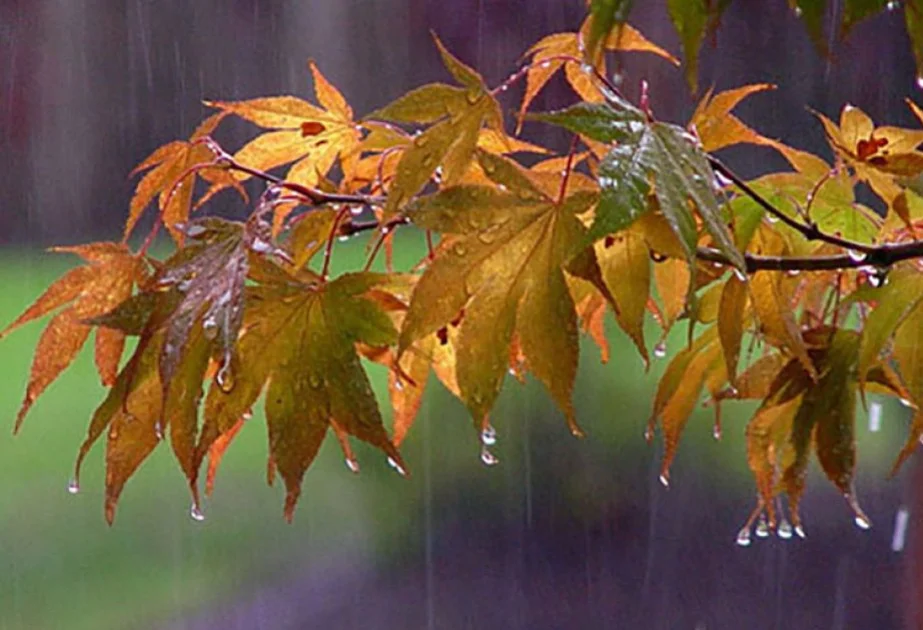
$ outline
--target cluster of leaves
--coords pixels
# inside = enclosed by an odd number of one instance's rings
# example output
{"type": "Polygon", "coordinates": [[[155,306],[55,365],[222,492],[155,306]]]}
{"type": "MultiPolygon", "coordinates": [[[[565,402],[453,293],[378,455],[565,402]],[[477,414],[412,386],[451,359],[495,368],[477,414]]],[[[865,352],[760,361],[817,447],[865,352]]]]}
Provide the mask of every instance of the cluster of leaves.
{"type": "MultiPolygon", "coordinates": [[[[97,366],[109,393],[94,414],[78,456],[74,491],[82,461],[94,443],[106,432],[106,517],[111,523],[124,483],[166,436],[188,481],[198,519],[200,471],[207,458],[205,489],[210,492],[221,457],[263,396],[269,439],[269,480],[279,473],[286,487],[285,516],[291,520],[304,473],[331,429],[352,471],[359,471],[349,440],[354,437],[381,449],[399,473],[407,469],[397,448],[413,424],[430,372],[470,410],[486,464],[495,463],[490,413],[509,373],[521,380],[530,374],[544,385],[575,435],[582,435],[572,401],[581,330],[593,337],[607,361],[606,313],[611,311],[645,362],[664,355],[664,337],[681,320],[688,325],[688,345],[667,363],[653,402],[647,437],[660,430],[665,444],[661,478],[665,484],[686,422],[704,393],[716,409],[716,436],[724,400],[761,401],[747,428],[748,460],[758,488],[758,503],[739,540],[746,543],[755,520],[784,536],[803,532],[798,509],[811,452],[855,511],[857,523],[868,525],[854,493],[856,404],[868,393],[895,396],[915,409],[923,400],[923,243],[915,238],[923,220],[923,130],[876,126],[863,112],[847,105],[836,123],[818,114],[836,157],[833,163],[765,137],[731,113],[740,100],[773,87],[762,83],[704,96],[686,126],[655,120],[646,93],[633,105],[605,77],[607,51],[644,51],[676,64],[676,58],[624,23],[625,3],[601,1],[579,32],[551,34],[530,48],[526,66],[495,89],[435,40],[453,84],[427,84],[357,121],[346,100],[311,63],[317,105],[291,95],[207,104],[216,110],[187,141],[170,142],[143,160],[122,243],[95,243],[66,249],[87,261],[58,280],[1,334],[56,310],[39,343],[17,426],[38,396],[65,369],[95,328],[97,366]],[[574,134],[564,155],[510,136],[497,98],[522,79],[526,86],[517,118],[560,126],[574,134]],[[711,154],[737,143],[768,147],[786,158],[792,168],[745,182],[711,154]],[[214,195],[230,187],[246,199],[252,179],[266,183],[247,222],[189,216],[214,195]],[[412,224],[428,245],[428,255],[410,272],[395,271],[391,262],[392,234],[412,224]],[[560,112],[528,113],[532,99],[559,69],[581,100],[560,112]],[[340,238],[370,234],[366,268],[330,278],[330,259],[340,238]],[[232,155],[211,137],[220,122],[231,115],[251,122],[262,131],[232,155]],[[362,361],[387,366],[393,423],[389,435],[362,361]],[[155,227],[135,252],[126,245],[145,208],[156,205],[155,227]],[[156,260],[146,250],[164,225],[176,248],[166,260],[156,260]],[[855,198],[858,183],[868,184],[886,210],[878,214],[855,198]],[[119,367],[126,335],[137,339],[129,358],[119,367]],[[650,346],[648,319],[659,326],[660,338],[650,346]],[[387,272],[369,271],[383,250],[387,272]],[[531,152],[528,168],[510,157],[531,152]]],[[[923,415],[917,414],[896,469],[923,436],[923,415]]],[[[909,104],[923,126],[923,110],[909,104]]]]}

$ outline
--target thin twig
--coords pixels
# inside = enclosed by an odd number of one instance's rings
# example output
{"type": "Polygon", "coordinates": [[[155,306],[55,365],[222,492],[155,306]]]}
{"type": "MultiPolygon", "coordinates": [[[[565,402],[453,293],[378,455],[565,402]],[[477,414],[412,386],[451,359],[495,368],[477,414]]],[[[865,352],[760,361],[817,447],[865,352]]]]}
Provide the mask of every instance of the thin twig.
{"type": "Polygon", "coordinates": [[[829,234],[823,231],[813,222],[806,224],[800,222],[781,211],[764,198],[718,159],[709,155],[708,160],[714,170],[720,173],[732,182],[745,194],[752,199],[767,212],[801,234],[809,241],[821,241],[856,252],[870,254],[879,249],[878,247],[861,243],[829,234]]]}

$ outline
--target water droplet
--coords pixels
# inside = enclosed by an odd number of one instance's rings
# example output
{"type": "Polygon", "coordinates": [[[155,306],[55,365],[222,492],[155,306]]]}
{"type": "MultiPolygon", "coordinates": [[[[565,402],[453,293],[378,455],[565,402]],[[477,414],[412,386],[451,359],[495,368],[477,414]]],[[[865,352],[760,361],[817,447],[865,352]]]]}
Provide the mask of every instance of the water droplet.
{"type": "Polygon", "coordinates": [[[337,237],[337,241],[340,242],[345,242],[351,239],[349,235],[342,235],[337,237]]]}
{"type": "Polygon", "coordinates": [[[669,477],[666,473],[662,473],[659,477],[660,482],[665,488],[669,488],[670,483],[669,478],[669,477]]]}
{"type": "Polygon", "coordinates": [[[793,534],[793,530],[792,526],[787,519],[783,516],[781,518],[777,528],[777,534],[779,538],[786,540],[791,539],[793,534]]]}
{"type": "Polygon", "coordinates": [[[76,479],[71,479],[67,485],[67,492],[72,495],[78,494],[80,490],[79,483],[76,479]]]}
{"type": "Polygon", "coordinates": [[[551,66],[551,62],[549,61],[545,61],[540,64],[540,67],[546,69],[550,67],[551,66]]]}
{"type": "Polygon", "coordinates": [[[499,459],[485,446],[481,448],[480,458],[482,463],[488,466],[493,466],[499,463],[499,459]]]}
{"type": "Polygon", "coordinates": [[[203,522],[206,518],[204,514],[201,510],[198,505],[192,504],[190,511],[190,516],[194,521],[199,522],[203,522]]]}
{"type": "Polygon", "coordinates": [[[388,456],[387,461],[389,466],[402,476],[406,476],[406,470],[392,458],[388,456]]]}
{"type": "Polygon", "coordinates": [[[869,432],[878,432],[880,429],[882,411],[883,407],[881,403],[876,401],[869,404],[868,414],[869,428],[869,432]]]}
{"type": "Polygon", "coordinates": [[[404,390],[404,385],[400,377],[397,377],[394,382],[394,387],[396,391],[400,392],[404,390]]]}
{"type": "Polygon", "coordinates": [[[743,547],[748,547],[751,543],[751,533],[749,527],[745,526],[738,533],[736,540],[736,544],[743,547]]]}
{"type": "Polygon", "coordinates": [[[794,527],[794,532],[799,538],[804,539],[806,538],[806,534],[804,529],[802,525],[799,524],[794,527]]]}
{"type": "Polygon", "coordinates": [[[856,514],[854,521],[857,527],[861,529],[866,530],[870,529],[871,523],[869,519],[863,514],[856,514]]]}
{"type": "Polygon", "coordinates": [[[158,420],[154,425],[154,432],[155,436],[158,441],[162,441],[164,438],[162,421],[158,420]]]}
{"type": "Polygon", "coordinates": [[[765,216],[767,217],[766,218],[769,223],[776,223],[780,220],[775,215],[769,214],[765,216]]]}
{"type": "Polygon", "coordinates": [[[643,436],[646,442],[650,443],[653,439],[654,435],[653,434],[653,429],[651,426],[647,426],[644,431],[643,436]]]}
{"type": "Polygon", "coordinates": [[[209,340],[213,340],[216,338],[218,330],[217,322],[214,315],[211,315],[203,321],[203,333],[205,337],[209,340]]]}
{"type": "Polygon", "coordinates": [[[215,378],[217,385],[223,392],[228,393],[234,388],[235,381],[229,357],[226,357],[221,366],[215,378]]]}
{"type": "Polygon", "coordinates": [[[909,408],[913,408],[914,405],[912,401],[909,400],[904,398],[900,398],[899,401],[902,406],[909,408]]]}
{"type": "Polygon", "coordinates": [[[800,270],[796,269],[791,269],[786,272],[786,274],[790,277],[796,277],[800,274],[800,270]]]}
{"type": "Polygon", "coordinates": [[[345,463],[348,469],[353,473],[358,474],[360,470],[358,462],[354,459],[350,458],[346,458],[345,463]]]}
{"type": "Polygon", "coordinates": [[[733,271],[734,275],[739,281],[744,283],[747,282],[747,277],[745,273],[734,266],[733,271]]]}
{"type": "Polygon", "coordinates": [[[902,551],[905,545],[906,533],[909,517],[909,512],[907,508],[902,505],[897,512],[895,518],[894,533],[893,531],[891,546],[892,551],[897,552],[902,551]]]}
{"type": "Polygon", "coordinates": [[[483,445],[490,446],[496,444],[497,438],[496,431],[493,426],[488,424],[481,432],[481,441],[483,445]]]}
{"type": "Polygon", "coordinates": [[[918,88],[923,89],[923,76],[918,76],[916,79],[916,84],[918,88]]]}
{"type": "Polygon", "coordinates": [[[721,440],[722,436],[722,429],[720,425],[716,424],[713,427],[713,438],[716,440],[721,440]]]}
{"type": "Polygon", "coordinates": [[[892,12],[899,9],[901,5],[898,0],[889,0],[886,4],[887,11],[892,12]]]}
{"type": "Polygon", "coordinates": [[[861,263],[867,258],[867,254],[864,252],[852,250],[847,250],[847,255],[849,259],[856,263],[861,263]]]}
{"type": "Polygon", "coordinates": [[[654,346],[653,353],[656,358],[661,359],[666,356],[666,347],[665,343],[661,341],[654,346]]]}
{"type": "Polygon", "coordinates": [[[867,530],[871,528],[871,521],[861,508],[854,493],[846,493],[844,496],[849,506],[853,511],[855,516],[854,521],[856,526],[863,530],[867,530]]]}
{"type": "Polygon", "coordinates": [[[803,14],[803,10],[799,5],[795,5],[794,9],[793,7],[793,12],[796,18],[800,18],[803,14]]]}
{"type": "Polygon", "coordinates": [[[359,216],[363,214],[364,210],[364,206],[351,206],[349,211],[351,215],[355,216],[359,216]]]}
{"type": "Polygon", "coordinates": [[[770,533],[770,529],[766,518],[765,513],[761,513],[756,527],[755,532],[756,536],[760,538],[764,538],[768,537],[770,533]]]}

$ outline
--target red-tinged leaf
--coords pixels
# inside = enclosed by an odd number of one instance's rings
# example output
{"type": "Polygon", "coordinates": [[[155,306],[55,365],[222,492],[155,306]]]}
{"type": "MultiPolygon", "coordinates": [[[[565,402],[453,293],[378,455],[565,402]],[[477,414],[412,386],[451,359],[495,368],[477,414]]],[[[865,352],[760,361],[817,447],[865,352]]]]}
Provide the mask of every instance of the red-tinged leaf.
{"type": "Polygon", "coordinates": [[[741,342],[747,319],[748,290],[746,282],[739,279],[733,273],[725,284],[721,294],[718,310],[718,330],[725,362],[729,379],[732,385],[736,384],[737,367],[741,348],[741,342]]]}
{"type": "Polygon", "coordinates": [[[817,372],[810,359],[803,339],[794,317],[791,298],[784,279],[774,272],[758,271],[749,278],[750,297],[754,313],[759,321],[763,332],[769,341],[794,355],[813,378],[817,378],[817,372]]]}
{"type": "Polygon", "coordinates": [[[906,441],[897,456],[888,476],[894,477],[903,465],[916,451],[923,440],[923,412],[918,411],[913,418],[906,441]]]}
{"type": "MultiPolygon", "coordinates": [[[[310,186],[317,186],[339,158],[346,180],[352,178],[361,138],[358,124],[353,119],[353,113],[340,92],[332,86],[311,60],[309,64],[314,81],[316,97],[323,109],[294,96],[281,96],[234,102],[210,102],[209,105],[239,116],[263,128],[275,130],[263,133],[242,147],[235,155],[236,160],[255,169],[266,170],[294,162],[286,176],[287,180],[310,186]]],[[[237,173],[237,180],[244,180],[250,176],[245,173],[237,173]]]]}
{"type": "Polygon", "coordinates": [[[611,351],[605,329],[605,316],[608,304],[605,298],[600,293],[590,293],[577,305],[577,312],[583,332],[589,335],[600,350],[600,363],[607,364],[611,356],[611,351]]]}
{"type": "Polygon", "coordinates": [[[733,387],[728,389],[721,398],[764,400],[769,396],[773,385],[786,363],[785,357],[779,353],[773,353],[764,356],[753,363],[737,376],[733,387]]]}
{"type": "MultiPolygon", "coordinates": [[[[28,411],[39,396],[71,363],[84,344],[91,329],[86,320],[104,313],[129,297],[135,283],[142,280],[146,271],[144,262],[132,254],[122,245],[111,243],[93,243],[57,250],[80,255],[89,264],[69,271],[44,292],[42,296],[0,334],[4,336],[19,326],[61,308],[43,332],[37,345],[27,389],[15,423],[15,430],[18,431],[28,411]]],[[[100,375],[104,382],[112,382],[121,353],[121,333],[103,333],[102,341],[98,341],[96,357],[100,375]]]]}
{"type": "Polygon", "coordinates": [[[245,418],[240,418],[229,430],[218,437],[211,445],[208,450],[208,465],[206,477],[205,493],[207,497],[211,496],[213,492],[218,469],[226,451],[234,439],[239,433],[245,422],[245,418]]]}

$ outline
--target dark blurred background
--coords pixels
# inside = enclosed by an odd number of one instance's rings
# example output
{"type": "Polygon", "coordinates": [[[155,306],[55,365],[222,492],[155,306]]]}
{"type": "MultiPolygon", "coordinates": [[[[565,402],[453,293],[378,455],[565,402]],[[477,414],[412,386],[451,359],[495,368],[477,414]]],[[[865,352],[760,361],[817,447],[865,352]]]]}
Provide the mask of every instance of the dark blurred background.
{"type": "MultiPolygon", "coordinates": [[[[746,549],[733,542],[752,505],[754,489],[745,465],[743,430],[750,410],[744,405],[726,409],[725,439],[711,440],[710,410],[700,410],[689,424],[668,491],[657,482],[658,448],[641,438],[661,362],[648,375],[612,321],[614,360],[601,367],[595,349],[586,346],[577,387],[578,411],[590,438],[576,442],[540,386],[507,384],[496,414],[499,466],[484,467],[464,409],[435,384],[404,450],[413,474],[406,482],[390,472],[378,454],[359,446],[363,474],[352,477],[330,443],[309,473],[294,525],[281,522],[281,491],[264,486],[265,437],[257,416],[228,455],[204,524],[188,519],[184,484],[163,447],[128,485],[114,529],[102,521],[102,448],[93,451],[80,496],[64,493],[74,454],[101,393],[86,356],[36,406],[19,438],[0,432],[0,628],[612,628],[834,628],[918,628],[922,560],[920,538],[920,467],[914,459],[895,480],[885,478],[910,421],[907,409],[886,403],[881,429],[873,432],[861,411],[858,493],[875,526],[861,532],[835,489],[813,472],[804,506],[807,540],[759,539],[746,549]],[[909,513],[907,540],[894,525],[909,513]]],[[[277,94],[312,95],[306,61],[312,57],[360,115],[425,82],[445,79],[429,31],[496,85],[517,68],[523,50],[547,33],[577,29],[585,11],[582,0],[319,0],[295,2],[240,0],[85,2],[74,0],[0,0],[0,325],[12,320],[70,262],[40,251],[43,246],[119,236],[133,184],[126,175],[145,155],[169,140],[186,137],[205,114],[203,98],[230,100],[277,94]]],[[[721,89],[757,82],[777,83],[780,89],[752,97],[737,112],[766,135],[830,157],[809,106],[834,118],[847,101],[889,124],[915,125],[903,99],[921,100],[900,7],[859,25],[847,41],[835,44],[833,59],[820,59],[784,0],[735,0],[701,62],[701,86],[721,89]]],[[[685,122],[694,104],[680,70],[651,55],[623,54],[626,93],[636,97],[641,78],[649,80],[654,108],[660,118],[685,122]]],[[[0,344],[0,417],[13,419],[40,326],[33,325],[0,344]]],[[[680,48],[662,2],[638,2],[630,21],[651,39],[677,54],[680,48]]],[[[772,152],[729,150],[726,160],[747,176],[784,166],[772,152]]],[[[534,103],[537,109],[564,105],[571,96],[557,80],[534,103]]],[[[365,255],[360,243],[337,249],[337,264],[344,269],[365,255]]],[[[247,212],[229,194],[214,205],[227,216],[247,212]]],[[[420,254],[416,240],[397,242],[406,262],[420,254]]],[[[229,146],[237,146],[252,129],[229,125],[229,146]]],[[[538,126],[526,126],[528,138],[556,141],[538,126]]],[[[518,107],[519,85],[502,102],[509,112],[518,107]]]]}

